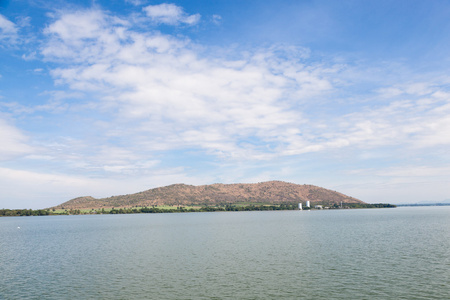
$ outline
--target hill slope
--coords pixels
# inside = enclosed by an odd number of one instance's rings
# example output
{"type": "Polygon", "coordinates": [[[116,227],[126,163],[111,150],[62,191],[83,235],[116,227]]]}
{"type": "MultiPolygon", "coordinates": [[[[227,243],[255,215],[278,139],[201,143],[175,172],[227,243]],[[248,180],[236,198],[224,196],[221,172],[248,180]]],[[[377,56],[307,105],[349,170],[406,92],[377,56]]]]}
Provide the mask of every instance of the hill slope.
{"type": "Polygon", "coordinates": [[[270,181],[253,184],[217,184],[197,186],[181,184],[176,184],[168,186],[156,188],[133,194],[117,196],[106,198],[98,199],[91,197],[81,197],[73,199],[54,207],[57,209],[81,209],[142,206],[163,205],[212,205],[243,202],[279,204],[280,203],[296,203],[310,201],[312,205],[317,204],[323,204],[327,205],[345,203],[365,203],[355,198],[330,190],[312,185],[301,185],[279,181],[270,181]]]}

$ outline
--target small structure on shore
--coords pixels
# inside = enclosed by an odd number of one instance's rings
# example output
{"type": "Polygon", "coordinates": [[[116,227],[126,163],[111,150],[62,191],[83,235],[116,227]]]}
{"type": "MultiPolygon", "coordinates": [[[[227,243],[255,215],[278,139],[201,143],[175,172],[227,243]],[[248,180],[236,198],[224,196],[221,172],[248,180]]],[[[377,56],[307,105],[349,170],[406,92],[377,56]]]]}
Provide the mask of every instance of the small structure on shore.
{"type": "Polygon", "coordinates": [[[306,207],[310,208],[310,201],[306,201],[306,207]]]}
{"type": "Polygon", "coordinates": [[[302,203],[299,203],[298,206],[299,210],[302,210],[302,203]]]}

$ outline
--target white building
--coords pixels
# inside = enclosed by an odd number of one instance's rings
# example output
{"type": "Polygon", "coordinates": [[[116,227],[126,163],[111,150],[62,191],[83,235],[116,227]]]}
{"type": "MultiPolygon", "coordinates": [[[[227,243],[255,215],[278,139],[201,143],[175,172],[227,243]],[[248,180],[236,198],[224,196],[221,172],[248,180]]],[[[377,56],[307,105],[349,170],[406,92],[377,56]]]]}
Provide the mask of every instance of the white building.
{"type": "Polygon", "coordinates": [[[302,210],[302,203],[299,203],[298,206],[299,210],[302,210]]]}
{"type": "Polygon", "coordinates": [[[306,201],[306,207],[310,207],[310,201],[306,201]]]}

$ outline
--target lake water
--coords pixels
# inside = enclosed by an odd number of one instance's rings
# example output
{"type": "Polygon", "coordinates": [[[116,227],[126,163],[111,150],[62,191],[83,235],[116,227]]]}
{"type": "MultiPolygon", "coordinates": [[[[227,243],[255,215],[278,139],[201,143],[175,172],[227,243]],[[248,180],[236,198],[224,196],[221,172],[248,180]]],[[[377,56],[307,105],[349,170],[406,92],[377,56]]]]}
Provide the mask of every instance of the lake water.
{"type": "Polygon", "coordinates": [[[450,299],[450,207],[403,207],[392,209],[372,209],[315,211],[225,212],[201,213],[22,217],[0,218],[0,299],[450,299]]]}

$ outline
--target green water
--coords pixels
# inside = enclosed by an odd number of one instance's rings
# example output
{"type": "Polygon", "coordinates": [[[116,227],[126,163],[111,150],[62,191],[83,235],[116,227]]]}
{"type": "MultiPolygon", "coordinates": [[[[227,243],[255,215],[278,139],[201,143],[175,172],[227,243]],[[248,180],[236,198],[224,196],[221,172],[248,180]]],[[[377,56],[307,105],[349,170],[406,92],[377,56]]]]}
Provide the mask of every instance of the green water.
{"type": "Polygon", "coordinates": [[[308,211],[232,212],[163,214],[23,217],[0,218],[0,299],[450,299],[450,207],[402,208],[391,209],[308,211]]]}

